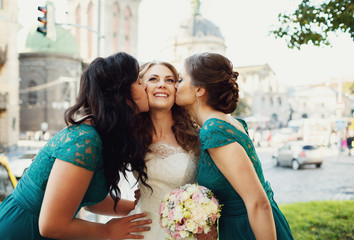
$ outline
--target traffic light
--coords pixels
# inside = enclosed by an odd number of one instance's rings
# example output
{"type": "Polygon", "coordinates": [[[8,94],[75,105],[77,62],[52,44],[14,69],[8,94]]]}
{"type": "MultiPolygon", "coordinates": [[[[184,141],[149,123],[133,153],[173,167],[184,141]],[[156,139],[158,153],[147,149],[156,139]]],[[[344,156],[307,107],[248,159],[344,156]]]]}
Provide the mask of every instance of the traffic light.
{"type": "Polygon", "coordinates": [[[47,6],[38,6],[38,10],[43,13],[43,17],[38,17],[38,21],[42,23],[43,23],[43,25],[38,27],[37,30],[37,31],[45,36],[47,35],[47,6]]]}
{"type": "Polygon", "coordinates": [[[52,1],[47,1],[45,6],[38,6],[38,10],[43,13],[43,15],[38,17],[38,21],[42,23],[44,25],[37,27],[37,31],[42,34],[46,37],[50,39],[54,42],[56,41],[56,32],[55,13],[55,7],[52,1]]]}

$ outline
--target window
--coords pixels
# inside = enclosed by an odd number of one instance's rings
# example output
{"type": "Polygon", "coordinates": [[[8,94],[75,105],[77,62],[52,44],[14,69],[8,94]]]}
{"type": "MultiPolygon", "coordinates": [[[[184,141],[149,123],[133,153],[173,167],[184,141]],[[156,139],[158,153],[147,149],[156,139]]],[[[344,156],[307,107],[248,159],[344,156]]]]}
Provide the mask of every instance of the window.
{"type": "MultiPolygon", "coordinates": [[[[28,96],[28,104],[33,105],[37,103],[38,95],[37,97],[37,92],[35,91],[29,91],[28,96]]],[[[29,89],[30,88],[37,86],[36,82],[32,80],[31,80],[28,85],[29,89]]]]}

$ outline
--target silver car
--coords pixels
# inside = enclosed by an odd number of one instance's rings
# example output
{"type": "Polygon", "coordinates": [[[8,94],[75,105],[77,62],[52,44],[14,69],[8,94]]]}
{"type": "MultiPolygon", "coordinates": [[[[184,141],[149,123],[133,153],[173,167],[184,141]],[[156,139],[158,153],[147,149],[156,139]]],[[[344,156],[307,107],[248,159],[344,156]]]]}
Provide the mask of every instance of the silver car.
{"type": "Polygon", "coordinates": [[[281,147],[274,153],[272,157],[276,162],[276,166],[289,166],[296,170],[307,164],[315,164],[316,168],[320,168],[323,162],[323,158],[322,149],[312,144],[306,144],[301,141],[291,141],[286,143],[281,147]]]}

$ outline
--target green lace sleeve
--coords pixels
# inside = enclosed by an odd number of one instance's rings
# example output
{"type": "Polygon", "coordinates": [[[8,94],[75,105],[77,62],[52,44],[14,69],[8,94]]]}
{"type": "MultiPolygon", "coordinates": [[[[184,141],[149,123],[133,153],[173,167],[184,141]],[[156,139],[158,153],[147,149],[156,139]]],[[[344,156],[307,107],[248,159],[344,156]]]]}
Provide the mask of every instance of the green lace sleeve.
{"type": "Polygon", "coordinates": [[[98,165],[101,165],[102,145],[101,139],[96,131],[92,126],[88,125],[80,124],[82,125],[68,127],[66,130],[56,142],[52,142],[54,149],[53,157],[63,160],[92,171],[95,171],[98,165]]]}
{"type": "Polygon", "coordinates": [[[201,146],[202,150],[207,150],[205,149],[220,147],[231,143],[237,141],[235,137],[237,134],[235,130],[224,124],[225,122],[222,121],[217,119],[210,119],[205,122],[200,131],[200,136],[201,146]]]}

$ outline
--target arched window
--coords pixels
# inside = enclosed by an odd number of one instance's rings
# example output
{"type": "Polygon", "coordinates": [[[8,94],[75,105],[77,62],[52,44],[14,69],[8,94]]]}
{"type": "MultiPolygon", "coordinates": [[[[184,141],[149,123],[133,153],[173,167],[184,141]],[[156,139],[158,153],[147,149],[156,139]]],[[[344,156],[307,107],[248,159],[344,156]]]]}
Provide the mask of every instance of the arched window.
{"type": "MultiPolygon", "coordinates": [[[[28,94],[28,103],[29,105],[33,105],[37,104],[38,98],[37,91],[29,91],[28,94]]],[[[37,86],[37,84],[34,80],[30,80],[28,86],[28,88],[31,88],[37,86]]]]}
{"type": "Polygon", "coordinates": [[[124,47],[125,51],[129,53],[131,50],[131,21],[132,17],[130,8],[128,6],[125,11],[125,45],[124,47]]]}
{"type": "Polygon", "coordinates": [[[113,6],[113,27],[112,32],[113,36],[112,38],[113,44],[113,51],[118,51],[119,45],[119,21],[120,11],[118,3],[114,3],[113,6]]]}
{"type": "MultiPolygon", "coordinates": [[[[75,11],[75,23],[79,25],[81,25],[81,9],[80,5],[78,5],[75,11]]],[[[77,41],[79,45],[79,49],[81,49],[80,44],[81,46],[81,30],[80,32],[81,28],[80,27],[76,27],[75,29],[75,33],[77,41]]]]}
{"type": "MultiPolygon", "coordinates": [[[[90,58],[92,57],[93,39],[93,33],[91,31],[87,31],[87,54],[88,58],[90,58]]],[[[87,25],[92,28],[93,28],[93,6],[92,2],[90,2],[87,9],[87,25]]]]}

